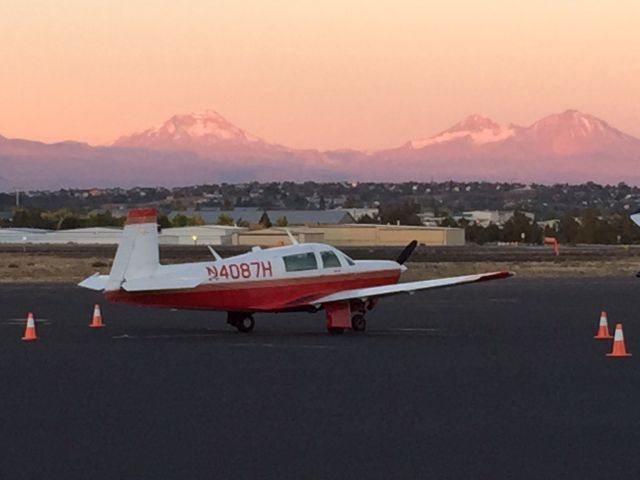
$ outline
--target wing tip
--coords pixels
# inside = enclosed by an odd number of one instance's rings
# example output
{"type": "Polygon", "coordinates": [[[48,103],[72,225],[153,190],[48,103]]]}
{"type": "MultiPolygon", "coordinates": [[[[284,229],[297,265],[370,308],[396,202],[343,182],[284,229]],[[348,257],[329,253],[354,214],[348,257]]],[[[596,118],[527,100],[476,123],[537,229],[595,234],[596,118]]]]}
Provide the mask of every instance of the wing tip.
{"type": "Polygon", "coordinates": [[[86,278],[77,284],[77,286],[88,289],[97,291],[101,291],[105,290],[108,277],[107,275],[101,275],[98,271],[92,275],[86,278]]]}
{"type": "Polygon", "coordinates": [[[482,275],[479,281],[486,281],[502,279],[507,278],[514,276],[515,276],[515,273],[510,271],[501,271],[499,272],[494,272],[482,275]]]}

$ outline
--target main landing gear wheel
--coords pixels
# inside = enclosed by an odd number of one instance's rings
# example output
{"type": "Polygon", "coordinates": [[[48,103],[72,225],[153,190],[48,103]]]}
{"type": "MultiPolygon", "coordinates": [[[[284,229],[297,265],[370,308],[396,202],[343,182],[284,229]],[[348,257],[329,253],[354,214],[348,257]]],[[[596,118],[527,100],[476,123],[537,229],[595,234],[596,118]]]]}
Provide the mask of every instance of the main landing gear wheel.
{"type": "Polygon", "coordinates": [[[366,327],[366,320],[364,316],[365,315],[357,314],[352,316],[351,323],[352,321],[352,327],[353,331],[357,332],[361,332],[365,331],[366,327]]]}
{"type": "Polygon", "coordinates": [[[255,323],[253,318],[251,314],[247,312],[228,312],[227,323],[232,326],[236,328],[239,332],[246,333],[250,332],[254,329],[255,323]]]}
{"type": "Polygon", "coordinates": [[[247,316],[240,319],[239,319],[235,325],[239,332],[245,333],[249,333],[253,330],[255,326],[255,322],[252,316],[247,316]]]}

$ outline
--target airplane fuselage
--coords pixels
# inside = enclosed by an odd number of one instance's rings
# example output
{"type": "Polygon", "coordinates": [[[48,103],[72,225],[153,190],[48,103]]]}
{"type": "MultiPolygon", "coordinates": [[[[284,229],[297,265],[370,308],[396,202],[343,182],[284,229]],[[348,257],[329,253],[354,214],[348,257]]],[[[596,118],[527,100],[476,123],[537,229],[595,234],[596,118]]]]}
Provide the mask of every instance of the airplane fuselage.
{"type": "Polygon", "coordinates": [[[222,260],[174,265],[160,265],[153,275],[154,281],[162,283],[162,279],[193,279],[194,288],[184,288],[137,291],[128,291],[124,288],[106,291],[105,295],[110,301],[157,307],[203,309],[231,311],[253,311],[311,310],[312,300],[345,290],[393,284],[397,283],[404,267],[393,261],[354,261],[335,248],[324,244],[301,244],[254,251],[222,260]]]}

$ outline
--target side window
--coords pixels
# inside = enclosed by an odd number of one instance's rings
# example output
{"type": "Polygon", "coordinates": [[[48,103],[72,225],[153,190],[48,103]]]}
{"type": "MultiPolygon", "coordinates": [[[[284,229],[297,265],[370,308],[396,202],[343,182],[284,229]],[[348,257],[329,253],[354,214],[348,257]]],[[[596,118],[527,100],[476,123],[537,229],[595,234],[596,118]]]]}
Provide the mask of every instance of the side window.
{"type": "Polygon", "coordinates": [[[351,258],[344,254],[342,254],[342,255],[344,259],[348,264],[348,265],[353,266],[355,265],[355,263],[351,258]]]}
{"type": "Polygon", "coordinates": [[[320,253],[323,265],[323,268],[328,268],[341,267],[340,262],[336,254],[330,251],[323,251],[320,253]]]}
{"type": "Polygon", "coordinates": [[[316,257],[313,252],[284,256],[283,259],[285,266],[286,272],[291,272],[309,270],[317,269],[318,267],[316,257]]]}

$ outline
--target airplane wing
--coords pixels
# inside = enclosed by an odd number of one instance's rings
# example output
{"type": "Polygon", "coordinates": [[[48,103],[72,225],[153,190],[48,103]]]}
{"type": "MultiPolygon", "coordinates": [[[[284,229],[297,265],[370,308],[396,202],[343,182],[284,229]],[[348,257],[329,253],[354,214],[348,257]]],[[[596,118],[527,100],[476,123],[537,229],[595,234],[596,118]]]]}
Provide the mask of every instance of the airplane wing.
{"type": "Polygon", "coordinates": [[[353,299],[367,300],[371,298],[401,293],[412,293],[416,291],[437,288],[460,285],[484,281],[500,279],[509,277],[514,274],[510,272],[493,272],[488,273],[429,280],[411,282],[380,286],[346,290],[323,297],[313,301],[314,305],[353,299]]]}

